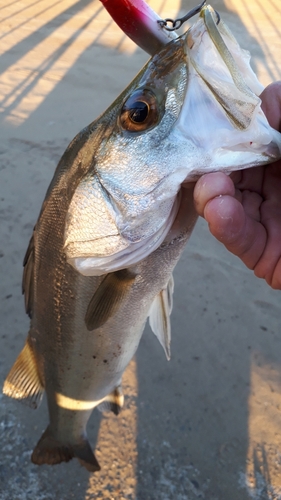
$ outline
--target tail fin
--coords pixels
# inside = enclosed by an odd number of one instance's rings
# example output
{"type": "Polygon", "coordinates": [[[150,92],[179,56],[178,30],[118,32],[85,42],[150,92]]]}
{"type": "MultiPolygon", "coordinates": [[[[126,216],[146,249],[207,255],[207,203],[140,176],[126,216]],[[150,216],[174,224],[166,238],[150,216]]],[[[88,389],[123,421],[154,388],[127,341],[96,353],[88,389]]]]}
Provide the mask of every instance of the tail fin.
{"type": "Polygon", "coordinates": [[[40,465],[45,464],[54,465],[64,461],[67,462],[75,457],[79,459],[80,463],[90,472],[95,472],[100,470],[99,464],[93,452],[87,439],[82,439],[77,444],[67,445],[61,443],[53,437],[49,427],[48,427],[41,437],[34,450],[31,459],[34,464],[40,465]]]}

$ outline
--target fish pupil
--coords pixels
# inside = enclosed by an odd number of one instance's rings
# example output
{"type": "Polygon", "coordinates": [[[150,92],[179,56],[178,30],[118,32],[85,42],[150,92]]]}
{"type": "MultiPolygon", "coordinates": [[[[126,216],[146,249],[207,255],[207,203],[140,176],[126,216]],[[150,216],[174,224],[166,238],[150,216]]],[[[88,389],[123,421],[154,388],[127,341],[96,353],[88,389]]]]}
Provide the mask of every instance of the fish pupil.
{"type": "Polygon", "coordinates": [[[145,121],[148,115],[148,106],[145,102],[141,101],[138,101],[134,103],[134,107],[130,111],[130,118],[133,122],[137,123],[141,123],[145,121]]]}
{"type": "Polygon", "coordinates": [[[138,89],[131,94],[122,106],[119,118],[119,123],[123,130],[134,133],[142,132],[155,126],[159,121],[158,105],[156,97],[150,89],[138,89]]]}

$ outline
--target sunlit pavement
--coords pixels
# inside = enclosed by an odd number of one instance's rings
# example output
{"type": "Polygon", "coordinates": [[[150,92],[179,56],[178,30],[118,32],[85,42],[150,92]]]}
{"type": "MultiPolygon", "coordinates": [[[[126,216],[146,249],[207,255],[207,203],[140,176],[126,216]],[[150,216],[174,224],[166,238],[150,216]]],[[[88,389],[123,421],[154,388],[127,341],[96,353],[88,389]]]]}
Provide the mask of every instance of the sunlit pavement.
{"type": "MultiPolygon", "coordinates": [[[[209,236],[204,225],[200,222],[176,273],[176,287],[173,323],[172,361],[168,364],[152,334],[145,334],[137,359],[132,361],[124,377],[125,409],[117,419],[114,415],[96,416],[90,423],[89,436],[102,467],[101,473],[90,475],[75,462],[54,467],[35,467],[30,462],[30,453],[47,423],[46,406],[35,413],[2,396],[0,411],[0,500],[97,499],[180,500],[202,498],[209,500],[281,499],[281,389],[280,295],[270,290],[248,273],[209,236]]],[[[98,0],[15,1],[3,0],[0,4],[0,121],[2,142],[0,146],[1,234],[0,242],[1,298],[1,329],[0,338],[2,357],[0,372],[2,381],[23,344],[29,323],[24,315],[20,286],[22,258],[45,192],[56,163],[71,138],[84,126],[104,110],[138,71],[147,58],[113,23],[98,0]]],[[[212,4],[233,31],[242,47],[251,50],[253,66],[264,85],[281,78],[281,0],[215,0],[212,4]]],[[[195,2],[155,0],[148,3],[164,18],[173,18],[185,13],[195,2]]]]}

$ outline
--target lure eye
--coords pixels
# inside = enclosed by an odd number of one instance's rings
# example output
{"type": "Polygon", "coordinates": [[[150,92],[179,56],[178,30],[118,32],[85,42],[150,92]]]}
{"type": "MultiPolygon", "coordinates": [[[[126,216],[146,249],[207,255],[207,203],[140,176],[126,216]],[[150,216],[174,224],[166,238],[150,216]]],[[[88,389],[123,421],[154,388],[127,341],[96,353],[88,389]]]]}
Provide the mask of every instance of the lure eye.
{"type": "Polygon", "coordinates": [[[158,104],[155,95],[150,90],[142,89],[143,90],[138,90],[133,93],[122,106],[120,117],[120,123],[123,129],[132,132],[138,132],[146,130],[154,126],[159,121],[158,104]]]}

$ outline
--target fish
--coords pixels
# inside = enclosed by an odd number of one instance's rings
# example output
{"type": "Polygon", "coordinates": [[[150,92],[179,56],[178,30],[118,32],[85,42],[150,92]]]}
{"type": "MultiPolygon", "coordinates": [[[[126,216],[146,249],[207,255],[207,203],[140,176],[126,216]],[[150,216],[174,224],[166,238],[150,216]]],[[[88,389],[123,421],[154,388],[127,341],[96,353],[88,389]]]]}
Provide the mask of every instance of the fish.
{"type": "Polygon", "coordinates": [[[217,15],[208,5],[201,10],[199,20],[184,34],[164,45],[149,61],[129,85],[103,114],[79,133],[68,146],[59,163],[47,192],[24,259],[23,288],[26,311],[30,318],[30,327],[25,344],[4,382],[3,393],[37,409],[46,391],[50,422],[34,449],[31,459],[34,464],[55,464],[75,458],[90,472],[99,471],[100,467],[87,437],[87,423],[94,408],[119,414],[123,406],[122,375],[137,349],[147,320],[169,359],[171,338],[170,316],[173,303],[173,271],[193,230],[197,217],[193,202],[193,182],[206,171],[230,171],[275,161],[281,156],[281,135],[270,127],[261,109],[259,95],[262,88],[249,65],[248,58],[221,20],[217,25],[217,15]]]}

